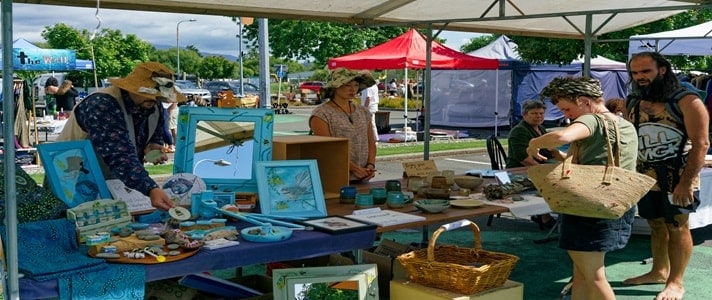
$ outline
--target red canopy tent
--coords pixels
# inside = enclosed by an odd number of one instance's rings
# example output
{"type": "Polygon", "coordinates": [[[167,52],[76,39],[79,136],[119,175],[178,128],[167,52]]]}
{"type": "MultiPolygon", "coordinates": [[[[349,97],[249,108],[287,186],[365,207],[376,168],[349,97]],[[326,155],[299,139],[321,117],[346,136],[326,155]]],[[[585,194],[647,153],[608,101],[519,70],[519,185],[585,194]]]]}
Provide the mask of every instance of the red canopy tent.
{"type": "MultiPolygon", "coordinates": [[[[327,68],[332,69],[343,67],[350,69],[405,69],[405,82],[407,82],[407,69],[424,69],[426,65],[426,38],[415,29],[411,29],[405,33],[389,41],[365,50],[344,56],[329,59],[327,68]]],[[[457,51],[432,40],[431,69],[441,69],[454,70],[458,69],[483,70],[497,70],[500,62],[496,59],[483,58],[470,55],[457,51]]],[[[405,118],[404,127],[407,127],[408,99],[406,93],[405,102],[405,118]]]]}
{"type": "MultiPolygon", "coordinates": [[[[399,69],[403,68],[422,69],[426,66],[426,38],[414,29],[411,29],[405,33],[389,41],[365,50],[348,55],[329,59],[327,66],[331,69],[342,67],[352,69],[399,69]]],[[[482,58],[469,55],[452,49],[433,41],[432,48],[431,69],[469,69],[492,70],[497,69],[499,63],[497,59],[482,58]]]]}

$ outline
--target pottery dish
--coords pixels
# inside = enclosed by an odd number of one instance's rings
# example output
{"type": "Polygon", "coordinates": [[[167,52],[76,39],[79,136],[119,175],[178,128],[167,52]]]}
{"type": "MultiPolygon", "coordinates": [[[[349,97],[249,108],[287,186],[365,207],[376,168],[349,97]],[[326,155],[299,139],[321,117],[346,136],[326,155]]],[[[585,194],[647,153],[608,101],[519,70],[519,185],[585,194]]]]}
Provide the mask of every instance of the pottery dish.
{"type": "Polygon", "coordinates": [[[433,199],[425,199],[423,200],[418,200],[414,202],[414,206],[420,210],[427,213],[439,213],[445,210],[450,207],[449,200],[433,199]]]}
{"type": "Polygon", "coordinates": [[[478,187],[483,183],[483,179],[479,177],[469,176],[453,176],[454,180],[458,187],[462,188],[466,188],[472,190],[476,189],[478,187]]]}

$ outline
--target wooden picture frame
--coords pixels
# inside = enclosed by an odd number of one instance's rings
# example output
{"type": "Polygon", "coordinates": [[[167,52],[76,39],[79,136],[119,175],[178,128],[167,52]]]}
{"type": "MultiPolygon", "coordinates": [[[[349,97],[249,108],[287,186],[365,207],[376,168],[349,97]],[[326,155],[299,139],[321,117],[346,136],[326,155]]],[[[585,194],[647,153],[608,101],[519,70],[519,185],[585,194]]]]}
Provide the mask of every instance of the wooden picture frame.
{"type": "Polygon", "coordinates": [[[273,270],[273,299],[280,300],[297,299],[301,299],[300,295],[307,297],[301,294],[306,292],[312,284],[323,283],[328,284],[329,287],[337,287],[341,285],[349,286],[349,290],[355,288],[358,294],[358,299],[365,300],[373,300],[378,299],[379,295],[376,264],[360,264],[355,265],[320,267],[277,269],[273,270]]]}
{"type": "Polygon", "coordinates": [[[377,225],[365,223],[355,220],[338,216],[326,216],[328,217],[305,220],[298,222],[304,225],[313,227],[316,230],[333,234],[339,234],[365,230],[375,229],[377,225]]]}
{"type": "Polygon", "coordinates": [[[96,155],[89,140],[78,140],[76,141],[66,141],[41,144],[37,146],[38,152],[44,168],[46,177],[54,194],[71,208],[85,202],[102,199],[113,199],[106,183],[96,155]]]}
{"type": "Polygon", "coordinates": [[[256,161],[256,173],[260,208],[262,214],[302,217],[325,217],[327,213],[325,201],[316,160],[306,160],[256,161]]]}

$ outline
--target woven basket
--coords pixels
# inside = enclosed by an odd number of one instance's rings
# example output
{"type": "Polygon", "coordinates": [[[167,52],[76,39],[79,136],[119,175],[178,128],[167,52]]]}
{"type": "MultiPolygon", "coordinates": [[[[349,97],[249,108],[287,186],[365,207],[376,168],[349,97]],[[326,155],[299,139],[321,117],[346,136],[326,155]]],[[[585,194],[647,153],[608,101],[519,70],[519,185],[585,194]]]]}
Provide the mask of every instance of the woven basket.
{"type": "MultiPolygon", "coordinates": [[[[574,163],[573,158],[578,156],[578,147],[572,146],[566,159],[557,165],[547,164],[536,165],[528,168],[528,175],[551,209],[555,212],[586,217],[609,219],[616,219],[621,217],[628,211],[652,188],[656,181],[653,177],[630,170],[619,168],[621,143],[617,133],[615,139],[617,152],[613,153],[608,127],[608,121],[603,120],[601,116],[594,115],[601,119],[607,142],[607,165],[582,165],[574,163]]],[[[615,121],[615,132],[620,133],[618,125],[615,121]]]]}
{"type": "Polygon", "coordinates": [[[477,225],[467,220],[462,220],[459,227],[469,225],[474,235],[474,248],[465,248],[454,246],[442,245],[436,246],[435,242],[441,233],[452,228],[447,226],[455,223],[444,225],[434,232],[427,249],[422,249],[403,254],[397,258],[407,272],[409,280],[415,283],[468,295],[489,289],[501,286],[505,283],[519,258],[509,254],[481,250],[480,231],[477,225]]]}

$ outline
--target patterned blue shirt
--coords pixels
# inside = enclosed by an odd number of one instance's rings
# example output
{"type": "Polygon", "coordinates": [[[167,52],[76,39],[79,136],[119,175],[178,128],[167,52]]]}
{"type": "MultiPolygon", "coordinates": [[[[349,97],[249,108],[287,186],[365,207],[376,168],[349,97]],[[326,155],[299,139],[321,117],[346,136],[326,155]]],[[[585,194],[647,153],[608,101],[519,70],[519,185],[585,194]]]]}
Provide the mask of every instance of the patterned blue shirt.
{"type": "Polygon", "coordinates": [[[88,133],[88,137],[98,155],[108,166],[112,173],[128,187],[139,191],[148,196],[151,189],[158,187],[157,183],[151,178],[143,166],[144,150],[149,143],[163,145],[163,128],[165,121],[163,117],[161,104],[148,109],[144,109],[135,105],[126,92],[122,90],[122,97],[127,113],[132,116],[135,130],[135,145],[131,143],[126,121],[122,110],[117,101],[111,95],[104,93],[94,93],[90,95],[76,106],[73,113],[80,127],[88,133]],[[159,121],[152,137],[148,138],[148,117],[159,109],[159,121]]]}

